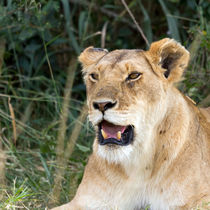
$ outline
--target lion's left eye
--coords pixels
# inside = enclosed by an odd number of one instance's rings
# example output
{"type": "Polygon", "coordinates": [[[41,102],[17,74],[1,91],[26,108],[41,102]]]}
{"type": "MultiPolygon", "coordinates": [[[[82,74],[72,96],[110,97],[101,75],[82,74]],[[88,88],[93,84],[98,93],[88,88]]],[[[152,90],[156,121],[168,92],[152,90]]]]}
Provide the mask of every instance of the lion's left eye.
{"type": "Polygon", "coordinates": [[[138,72],[132,72],[134,73],[129,74],[126,80],[134,80],[139,78],[142,74],[138,72]]]}

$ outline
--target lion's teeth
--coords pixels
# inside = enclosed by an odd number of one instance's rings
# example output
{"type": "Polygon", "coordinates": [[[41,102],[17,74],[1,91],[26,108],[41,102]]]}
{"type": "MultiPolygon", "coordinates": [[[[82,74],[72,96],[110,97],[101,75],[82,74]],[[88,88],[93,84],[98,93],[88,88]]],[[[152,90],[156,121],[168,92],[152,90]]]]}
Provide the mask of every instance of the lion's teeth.
{"type": "Polygon", "coordinates": [[[117,139],[120,140],[121,138],[121,131],[118,131],[117,134],[117,139]]]}
{"type": "Polygon", "coordinates": [[[108,137],[108,136],[104,130],[102,129],[101,128],[101,132],[104,139],[107,139],[108,137]]]}

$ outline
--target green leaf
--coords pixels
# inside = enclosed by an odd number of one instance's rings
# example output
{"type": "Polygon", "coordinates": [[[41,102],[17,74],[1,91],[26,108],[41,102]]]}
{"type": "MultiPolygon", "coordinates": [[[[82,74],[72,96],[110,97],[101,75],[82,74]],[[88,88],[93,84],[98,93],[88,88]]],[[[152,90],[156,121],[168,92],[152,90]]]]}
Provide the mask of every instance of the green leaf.
{"type": "Polygon", "coordinates": [[[80,151],[85,152],[89,152],[90,150],[90,148],[79,144],[77,143],[76,145],[80,151]]]}

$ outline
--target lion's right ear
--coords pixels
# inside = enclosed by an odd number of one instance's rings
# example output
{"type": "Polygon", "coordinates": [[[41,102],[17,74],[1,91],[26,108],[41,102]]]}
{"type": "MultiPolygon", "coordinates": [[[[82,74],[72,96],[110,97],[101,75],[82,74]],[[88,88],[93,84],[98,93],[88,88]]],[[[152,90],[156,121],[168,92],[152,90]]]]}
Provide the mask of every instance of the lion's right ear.
{"type": "Polygon", "coordinates": [[[100,48],[95,48],[91,46],[91,47],[86,48],[80,55],[79,58],[79,60],[82,64],[83,68],[84,68],[95,63],[101,58],[108,53],[108,50],[100,48]]]}

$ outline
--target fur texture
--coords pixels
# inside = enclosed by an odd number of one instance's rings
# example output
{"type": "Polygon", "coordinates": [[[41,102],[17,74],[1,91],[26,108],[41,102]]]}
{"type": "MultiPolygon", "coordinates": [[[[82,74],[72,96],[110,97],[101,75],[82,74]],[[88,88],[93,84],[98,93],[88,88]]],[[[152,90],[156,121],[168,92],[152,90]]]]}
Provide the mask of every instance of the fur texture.
{"type": "Polygon", "coordinates": [[[70,203],[54,209],[79,210],[136,210],[149,205],[151,210],[194,209],[206,202],[210,202],[210,126],[208,118],[209,114],[208,109],[200,111],[192,102],[175,88],[174,84],[180,80],[189,60],[189,52],[177,42],[171,39],[165,39],[153,43],[148,51],[132,50],[117,50],[110,52],[100,49],[88,48],[80,55],[79,59],[83,65],[84,78],[87,88],[87,94],[89,110],[89,119],[95,127],[97,133],[98,125],[103,119],[117,125],[134,125],[134,139],[131,145],[125,146],[117,146],[99,145],[96,137],[93,146],[93,153],[90,157],[81,183],[74,199],[70,203]],[[94,108],[93,102],[107,102],[105,101],[117,102],[114,107],[102,112],[94,108]],[[134,71],[142,74],[136,79],[130,80],[125,79],[134,71]]]}

